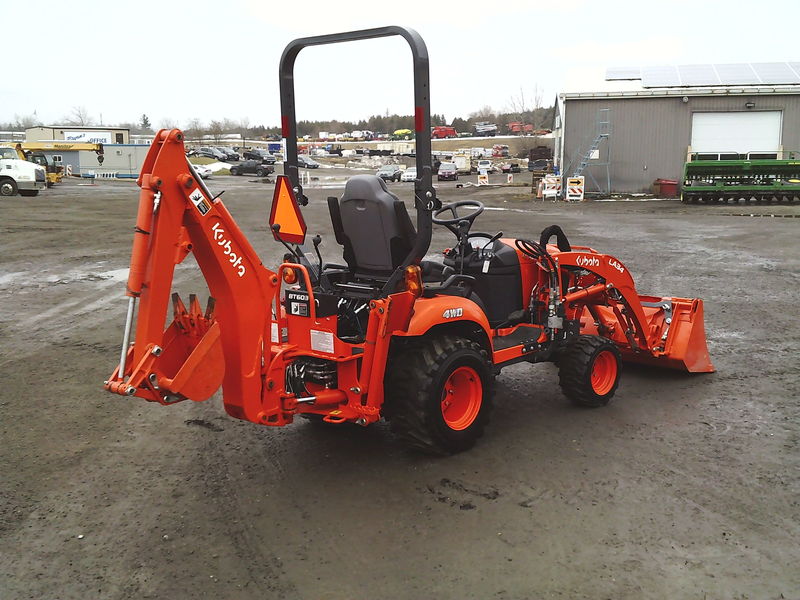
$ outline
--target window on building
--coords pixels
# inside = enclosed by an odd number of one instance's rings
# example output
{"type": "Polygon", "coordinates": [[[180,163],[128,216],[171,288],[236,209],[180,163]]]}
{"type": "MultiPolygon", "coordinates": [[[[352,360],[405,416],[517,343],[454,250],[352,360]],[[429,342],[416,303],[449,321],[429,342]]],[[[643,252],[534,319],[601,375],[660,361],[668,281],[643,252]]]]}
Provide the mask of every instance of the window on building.
{"type": "Polygon", "coordinates": [[[54,163],[59,163],[63,162],[62,156],[60,155],[52,155],[52,159],[54,163]]]}
{"type": "Polygon", "coordinates": [[[122,133],[115,133],[115,140],[117,144],[121,144],[124,143],[124,137],[122,133]]]}

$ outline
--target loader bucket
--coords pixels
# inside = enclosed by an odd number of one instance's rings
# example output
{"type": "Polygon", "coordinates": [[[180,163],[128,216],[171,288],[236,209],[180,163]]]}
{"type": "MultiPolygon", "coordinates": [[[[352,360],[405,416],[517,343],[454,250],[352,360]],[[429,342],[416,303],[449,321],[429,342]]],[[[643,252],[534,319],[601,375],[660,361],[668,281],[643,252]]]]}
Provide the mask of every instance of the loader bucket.
{"type": "Polygon", "coordinates": [[[639,362],[656,366],[683,370],[694,373],[715,372],[709,356],[704,325],[703,301],[699,299],[671,298],[662,298],[639,295],[646,318],[651,339],[655,339],[655,349],[652,354],[623,352],[624,358],[633,362],[639,362]]]}

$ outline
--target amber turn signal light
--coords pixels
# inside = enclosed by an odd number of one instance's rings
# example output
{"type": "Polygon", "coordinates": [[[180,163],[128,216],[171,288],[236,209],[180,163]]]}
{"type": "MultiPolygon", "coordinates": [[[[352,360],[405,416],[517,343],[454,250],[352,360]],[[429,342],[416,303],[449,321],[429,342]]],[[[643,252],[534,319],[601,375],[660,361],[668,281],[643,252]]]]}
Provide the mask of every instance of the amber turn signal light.
{"type": "Polygon", "coordinates": [[[282,278],[285,283],[290,285],[296,283],[298,279],[297,274],[295,270],[291,268],[284,268],[282,274],[282,278]]]}
{"type": "Polygon", "coordinates": [[[411,292],[416,298],[422,295],[423,285],[421,271],[420,267],[416,265],[411,265],[406,267],[404,277],[406,291],[411,292]]]}

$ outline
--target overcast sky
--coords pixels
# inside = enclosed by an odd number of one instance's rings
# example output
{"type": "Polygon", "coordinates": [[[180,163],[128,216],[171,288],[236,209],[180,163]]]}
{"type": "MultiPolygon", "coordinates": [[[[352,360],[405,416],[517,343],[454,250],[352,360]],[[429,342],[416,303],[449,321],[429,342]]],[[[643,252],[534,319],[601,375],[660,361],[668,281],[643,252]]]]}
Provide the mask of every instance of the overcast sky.
{"type": "MultiPolygon", "coordinates": [[[[96,119],[106,124],[138,120],[144,112],[156,127],[168,120],[183,126],[191,119],[246,119],[250,124],[277,125],[280,121],[277,66],[283,48],[293,38],[394,24],[413,27],[425,38],[431,59],[431,110],[452,119],[488,105],[503,110],[522,97],[530,105],[537,91],[548,106],[558,92],[628,89],[631,83],[603,82],[606,66],[624,66],[800,60],[797,38],[800,4],[797,0],[748,2],[687,0],[651,1],[574,0],[534,1],[301,0],[296,2],[241,0],[162,0],[116,1],[74,0],[55,4],[13,0],[0,0],[4,47],[0,81],[0,123],[34,112],[45,124],[56,124],[76,106],[83,106],[96,119]]],[[[353,120],[373,114],[413,112],[410,53],[401,37],[302,50],[296,64],[297,118],[353,120]]]]}

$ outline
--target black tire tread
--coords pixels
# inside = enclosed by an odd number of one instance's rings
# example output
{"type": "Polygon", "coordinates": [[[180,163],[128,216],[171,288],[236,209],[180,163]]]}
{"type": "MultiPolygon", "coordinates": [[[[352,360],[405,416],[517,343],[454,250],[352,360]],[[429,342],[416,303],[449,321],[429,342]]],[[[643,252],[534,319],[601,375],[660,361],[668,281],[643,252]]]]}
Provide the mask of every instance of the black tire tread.
{"type": "Polygon", "coordinates": [[[409,448],[429,454],[446,455],[465,450],[472,446],[483,433],[484,427],[488,424],[493,406],[494,386],[494,377],[486,350],[478,343],[468,339],[450,335],[439,335],[409,343],[401,350],[393,354],[385,382],[385,394],[384,413],[394,434],[409,448]],[[438,433],[429,418],[426,403],[434,385],[438,373],[449,356],[460,349],[472,349],[482,357],[487,368],[482,414],[475,423],[470,440],[455,447],[438,433]]]}
{"type": "Polygon", "coordinates": [[[558,360],[559,374],[559,383],[563,392],[575,405],[590,408],[598,408],[606,405],[614,395],[619,382],[621,370],[621,363],[619,359],[619,352],[614,344],[607,339],[602,337],[589,335],[581,335],[564,349],[558,360]],[[601,397],[594,393],[587,384],[585,375],[593,358],[601,348],[612,350],[618,359],[618,373],[617,380],[609,393],[601,397]]]}

